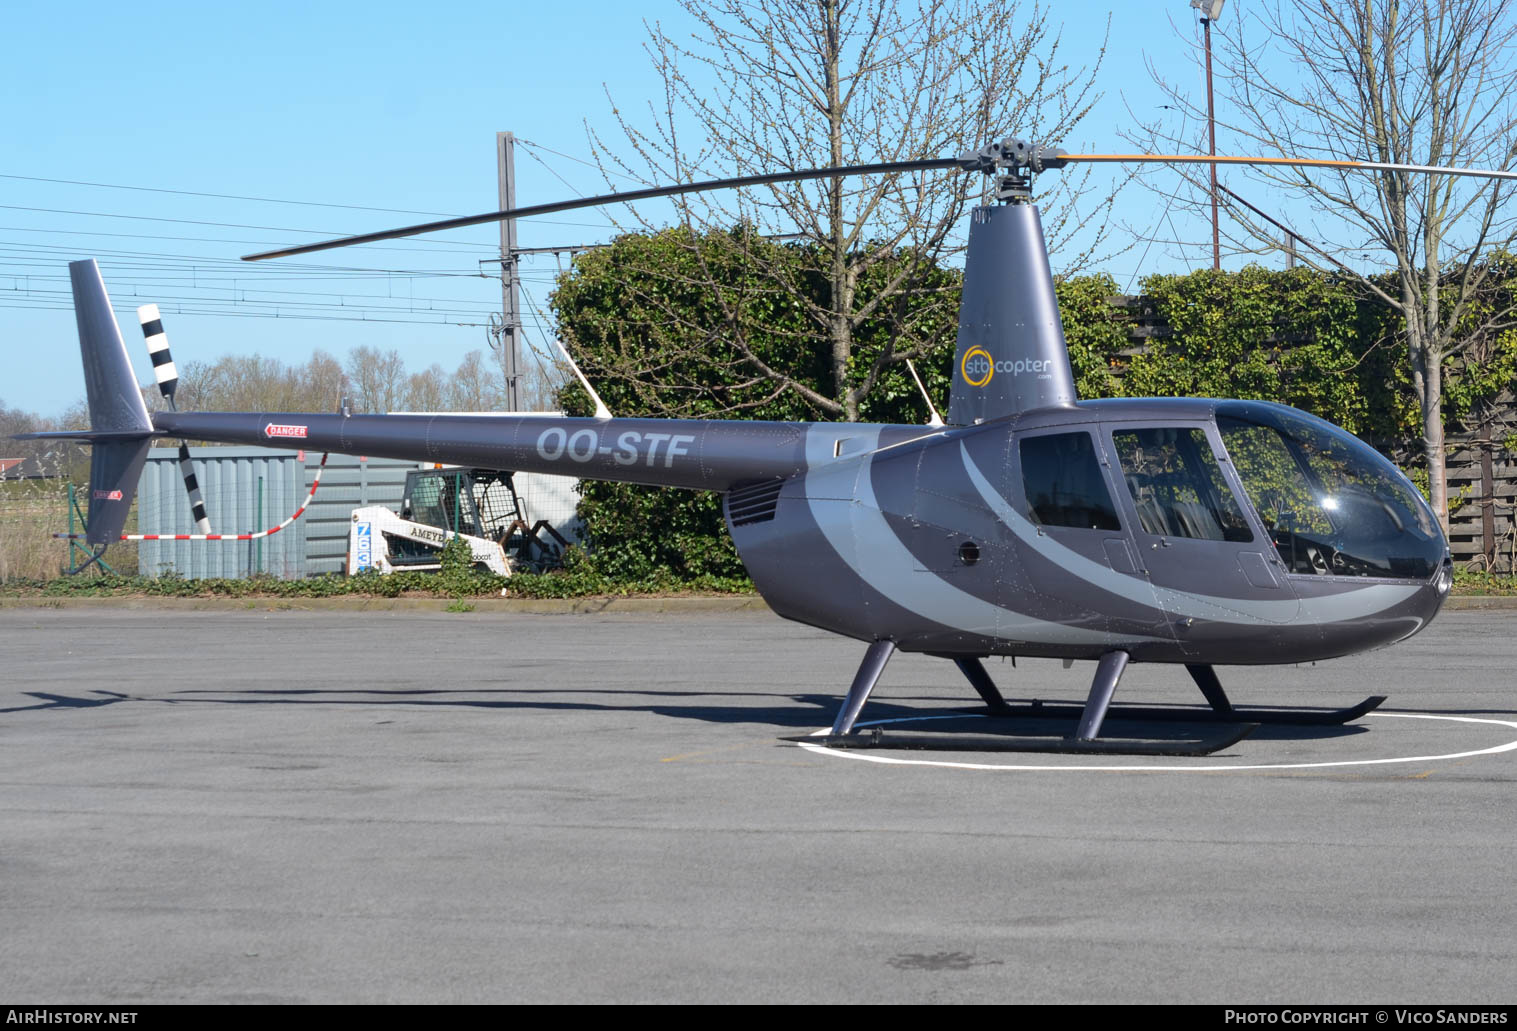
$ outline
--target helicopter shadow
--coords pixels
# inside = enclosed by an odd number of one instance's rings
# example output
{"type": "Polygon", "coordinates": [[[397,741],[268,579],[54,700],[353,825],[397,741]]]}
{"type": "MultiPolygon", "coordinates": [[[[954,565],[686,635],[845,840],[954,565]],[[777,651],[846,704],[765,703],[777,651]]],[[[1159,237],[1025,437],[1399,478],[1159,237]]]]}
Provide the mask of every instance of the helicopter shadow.
{"type": "Polygon", "coordinates": [[[135,700],[131,696],[114,692],[97,690],[90,692],[103,697],[93,698],[74,697],[46,692],[22,692],[26,697],[38,699],[38,703],[33,705],[23,705],[0,708],[0,714],[6,714],[38,710],[95,708],[135,700]]]}
{"type": "MultiPolygon", "coordinates": [[[[46,692],[24,692],[38,704],[0,708],[0,714],[54,710],[81,710],[128,702],[171,705],[298,706],[303,705],[456,709],[483,709],[501,711],[582,712],[642,712],[661,717],[717,724],[761,723],[787,729],[812,729],[830,724],[840,701],[836,694],[793,694],[754,692],[722,692],[718,697],[773,700],[756,704],[674,703],[673,698],[710,698],[714,693],[708,689],[687,691],[628,691],[627,696],[672,700],[621,704],[606,701],[560,700],[566,695],[592,695],[601,699],[617,693],[604,690],[522,689],[474,689],[466,692],[432,689],[380,689],[338,690],[293,688],[233,690],[193,689],[162,695],[132,695],[96,689],[78,696],[46,692]],[[497,695],[509,697],[477,697],[481,695],[497,695]]],[[[871,706],[872,718],[895,719],[921,714],[921,710],[882,701],[871,706]]]]}
{"type": "MultiPolygon", "coordinates": [[[[709,689],[609,691],[602,689],[515,688],[457,690],[429,688],[395,689],[252,688],[239,690],[194,688],[160,695],[135,695],[97,689],[77,696],[48,692],[24,692],[39,703],[0,709],[0,714],[34,711],[91,709],[130,701],[172,705],[402,707],[446,710],[479,709],[507,712],[592,712],[643,713],[663,718],[724,725],[760,724],[790,731],[826,728],[835,716],[841,698],[834,693],[714,692],[709,689]],[[730,704],[702,700],[713,697],[734,699],[730,704]],[[625,696],[625,703],[604,699],[625,696]]],[[[886,725],[926,732],[950,745],[954,736],[995,735],[1058,739],[1071,735],[1076,721],[1067,715],[1006,716],[973,704],[940,704],[929,709],[905,701],[945,702],[940,696],[919,696],[899,701],[872,699],[860,727],[886,725]]],[[[1197,722],[1128,717],[1114,708],[1104,724],[1101,736],[1108,739],[1183,740],[1197,736],[1197,722]]],[[[1302,742],[1338,739],[1366,733],[1370,728],[1352,724],[1326,726],[1263,724],[1254,730],[1249,739],[1260,741],[1302,742]]],[[[1227,723],[1207,723],[1199,726],[1226,727],[1227,723]]]]}

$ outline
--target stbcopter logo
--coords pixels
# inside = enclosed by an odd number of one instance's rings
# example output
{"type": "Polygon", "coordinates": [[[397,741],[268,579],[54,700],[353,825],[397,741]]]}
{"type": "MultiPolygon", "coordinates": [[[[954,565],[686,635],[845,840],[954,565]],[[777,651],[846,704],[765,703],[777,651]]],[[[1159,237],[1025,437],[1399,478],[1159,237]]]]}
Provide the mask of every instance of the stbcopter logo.
{"type": "Polygon", "coordinates": [[[987,384],[993,376],[994,368],[994,362],[989,354],[981,348],[975,347],[966,352],[961,363],[961,371],[966,382],[970,385],[976,387],[981,387],[987,384]]]}
{"type": "Polygon", "coordinates": [[[1045,374],[1051,370],[1052,360],[1023,359],[995,361],[984,348],[974,347],[966,352],[961,362],[961,372],[966,383],[974,387],[983,387],[990,382],[995,372],[1003,372],[1014,376],[1029,372],[1045,374]]]}

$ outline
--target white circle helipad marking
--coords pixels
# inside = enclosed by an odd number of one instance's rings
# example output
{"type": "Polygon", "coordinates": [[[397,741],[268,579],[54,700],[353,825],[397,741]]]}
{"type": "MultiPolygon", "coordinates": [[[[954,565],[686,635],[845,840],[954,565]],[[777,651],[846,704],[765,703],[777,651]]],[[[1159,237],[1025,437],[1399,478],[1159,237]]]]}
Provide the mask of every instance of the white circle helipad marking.
{"type": "MultiPolygon", "coordinates": [[[[799,747],[815,753],[884,764],[924,766],[995,771],[1133,772],[1207,772],[1306,769],[1443,761],[1517,750],[1517,738],[1504,744],[1482,749],[1437,755],[1299,763],[1263,764],[1223,764],[1178,766],[1142,765],[1077,765],[972,763],[923,759],[906,759],[873,754],[859,750],[830,748],[817,744],[798,742],[799,747]]],[[[1369,713],[1371,717],[1432,720],[1501,726],[1517,731],[1517,722],[1469,717],[1408,713],[1369,713]]],[[[963,713],[951,716],[908,717],[857,724],[859,728],[910,722],[922,722],[939,719],[964,719],[963,713]]],[[[819,730],[814,736],[825,736],[829,730],[819,730]]]]}

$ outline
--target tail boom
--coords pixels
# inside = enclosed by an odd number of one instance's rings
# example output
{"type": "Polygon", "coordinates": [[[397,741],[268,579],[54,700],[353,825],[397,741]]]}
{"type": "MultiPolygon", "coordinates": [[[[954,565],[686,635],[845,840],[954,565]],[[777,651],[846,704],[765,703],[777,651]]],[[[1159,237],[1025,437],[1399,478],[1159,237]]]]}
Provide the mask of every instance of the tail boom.
{"type": "MultiPolygon", "coordinates": [[[[369,415],[158,412],[152,418],[159,433],[183,438],[272,447],[297,447],[390,458],[572,476],[577,478],[725,492],[740,483],[787,478],[807,468],[808,423],[696,421],[692,420],[570,418],[549,416],[426,415],[369,415]]],[[[935,432],[923,426],[882,427],[840,423],[834,427],[841,453],[848,439],[876,434],[891,444],[935,432]]]]}

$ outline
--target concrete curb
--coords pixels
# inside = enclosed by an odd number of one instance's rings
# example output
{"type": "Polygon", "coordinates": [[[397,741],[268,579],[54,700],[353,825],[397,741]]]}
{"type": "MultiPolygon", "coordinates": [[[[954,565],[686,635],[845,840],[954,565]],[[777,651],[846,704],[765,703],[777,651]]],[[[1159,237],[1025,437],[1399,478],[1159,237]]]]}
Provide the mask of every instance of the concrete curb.
{"type": "MultiPolygon", "coordinates": [[[[133,610],[202,611],[301,611],[446,612],[456,602],[446,598],[334,597],[330,598],[226,597],[160,597],[139,595],[92,597],[0,597],[0,610],[25,609],[75,609],[108,608],[133,610]]],[[[468,611],[478,614],[671,614],[769,612],[768,607],[758,595],[631,597],[606,596],[554,599],[472,598],[462,600],[468,611]]]]}

